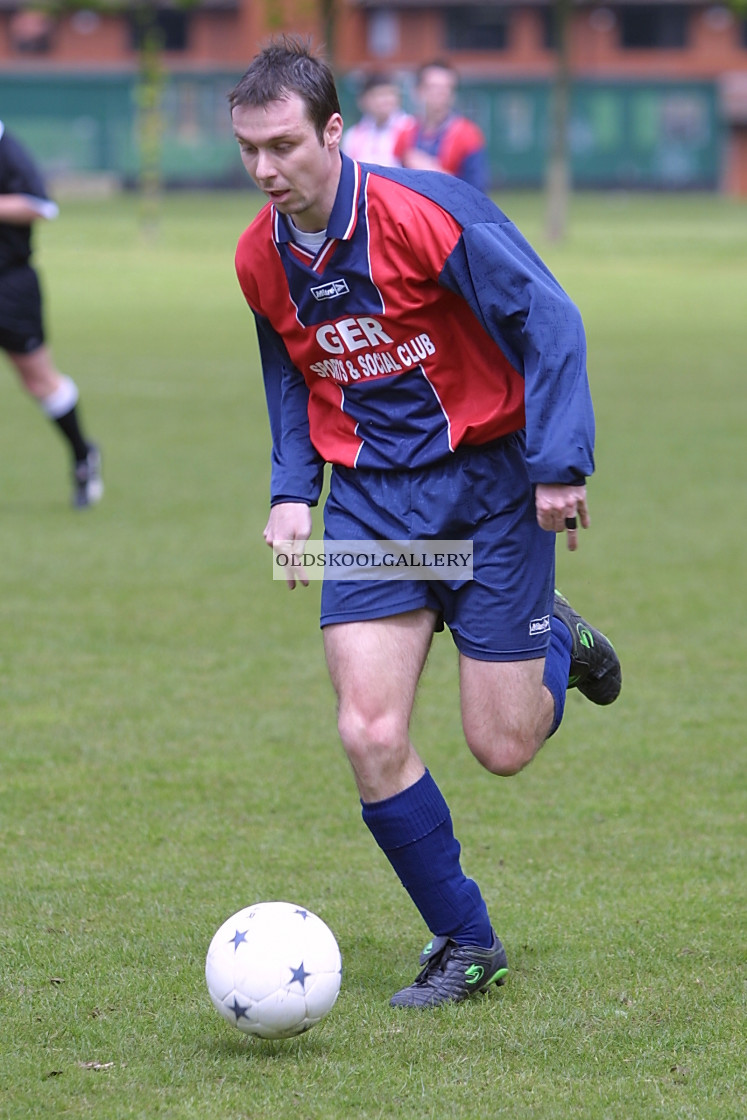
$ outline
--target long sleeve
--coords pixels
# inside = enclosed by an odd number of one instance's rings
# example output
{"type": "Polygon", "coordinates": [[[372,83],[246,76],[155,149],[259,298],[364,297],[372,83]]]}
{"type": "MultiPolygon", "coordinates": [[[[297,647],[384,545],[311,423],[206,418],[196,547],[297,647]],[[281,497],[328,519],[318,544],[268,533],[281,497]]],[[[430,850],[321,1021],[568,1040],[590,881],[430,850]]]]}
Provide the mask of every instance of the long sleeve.
{"type": "Polygon", "coordinates": [[[489,335],[525,381],[525,401],[528,468],[534,483],[578,483],[593,472],[594,418],[586,368],[586,338],[579,311],[513,224],[507,221],[503,223],[476,223],[467,227],[444,266],[440,282],[466,300],[489,335]]]}
{"type": "Polygon", "coordinates": [[[301,501],[313,506],[318,503],[323,481],[323,461],[312,445],[309,434],[308,408],[309,392],[301,374],[292,363],[283,343],[266,318],[255,312],[255,316],[272,440],[271,493],[271,504],[287,501],[301,501]]]}

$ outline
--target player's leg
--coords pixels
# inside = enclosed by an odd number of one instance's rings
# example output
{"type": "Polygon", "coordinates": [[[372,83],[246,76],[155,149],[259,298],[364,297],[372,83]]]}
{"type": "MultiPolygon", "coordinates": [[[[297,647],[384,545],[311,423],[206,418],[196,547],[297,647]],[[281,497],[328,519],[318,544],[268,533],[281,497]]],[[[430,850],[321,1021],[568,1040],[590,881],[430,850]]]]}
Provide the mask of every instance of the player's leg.
{"type": "Polygon", "coordinates": [[[551,609],[549,645],[545,658],[513,662],[460,656],[460,688],[462,719],[466,740],[475,757],[492,773],[507,776],[517,773],[530,762],[547,738],[555,732],[562,721],[567,689],[577,687],[593,703],[606,706],[616,699],[621,689],[620,661],[609,639],[583,619],[558,592],[554,591],[551,609]]]}
{"type": "Polygon", "coordinates": [[[43,411],[56,426],[68,444],[72,453],[74,487],[73,500],[76,507],[82,508],[99,501],[103,493],[100,465],[100,453],[95,444],[87,438],[83,431],[78,407],[79,391],[74,381],[57,369],[47,346],[43,344],[29,352],[7,351],[8,358],[15,368],[25,388],[38,402],[43,411]]]}
{"type": "MultiPolygon", "coordinates": [[[[543,682],[545,659],[510,662],[478,660],[461,654],[460,659],[460,690],[462,721],[466,740],[472,752],[481,764],[492,773],[507,776],[517,773],[530,762],[558,722],[555,698],[543,682]]],[[[570,664],[569,655],[566,659],[565,682],[570,664]]]]}
{"type": "MultiPolygon", "coordinates": [[[[29,394],[41,404],[59,391],[63,378],[52,362],[48,349],[44,344],[37,347],[30,353],[7,351],[7,355],[17,372],[22,384],[29,394]]],[[[77,392],[73,395],[77,402],[77,392]]]]}
{"type": "Polygon", "coordinates": [[[528,479],[522,439],[514,437],[473,455],[465,464],[470,500],[480,515],[474,530],[474,578],[454,592],[444,604],[444,614],[460,653],[461,708],[465,736],[472,752],[488,770],[509,776],[524,768],[562,721],[567,689],[583,682],[583,692],[596,703],[610,703],[620,690],[619,661],[606,637],[586,624],[555,591],[555,535],[540,528],[536,516],[534,491],[528,479]]]}
{"type": "Polygon", "coordinates": [[[422,980],[394,997],[392,1003],[408,1006],[429,1006],[449,1000],[459,1000],[501,978],[506,970],[505,953],[492,928],[485,903],[476,883],[465,876],[460,863],[460,846],[454,835],[450,811],[436,783],[418,755],[410,739],[409,728],[417,685],[430,647],[436,615],[432,609],[420,609],[384,619],[329,625],[324,628],[325,650],[333,684],[337,693],[339,733],[354,772],[361,798],[363,819],[434,936],[427,951],[433,968],[425,968],[430,978],[435,971],[435,983],[422,980]]]}
{"type": "Polygon", "coordinates": [[[37,401],[47,416],[56,424],[69,445],[76,463],[85,460],[90,445],[82,431],[78,409],[79,391],[74,381],[57,369],[47,346],[43,344],[28,353],[8,351],[8,357],[15,368],[25,388],[37,401]]]}
{"type": "Polygon", "coordinates": [[[418,609],[385,618],[327,625],[323,631],[325,653],[330,674],[338,699],[338,730],[364,803],[378,801],[397,794],[420,778],[425,769],[410,739],[409,726],[418,682],[427,658],[435,623],[435,610],[418,609]]]}

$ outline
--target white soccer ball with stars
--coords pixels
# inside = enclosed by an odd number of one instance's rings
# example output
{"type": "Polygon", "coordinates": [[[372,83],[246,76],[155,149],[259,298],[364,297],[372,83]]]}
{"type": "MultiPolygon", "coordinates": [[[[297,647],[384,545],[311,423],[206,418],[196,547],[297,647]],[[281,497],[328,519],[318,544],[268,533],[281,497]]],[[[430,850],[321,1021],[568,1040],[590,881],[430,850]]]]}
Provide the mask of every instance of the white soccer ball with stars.
{"type": "Polygon", "coordinates": [[[221,925],[211,941],[206,960],[206,981],[212,1003],[228,1022],[243,1032],[267,1039],[289,1038],[306,1031],[319,1022],[334,1006],[341,984],[341,955],[335,938],[328,926],[316,915],[305,908],[288,902],[276,901],[259,903],[240,910],[221,925]]]}

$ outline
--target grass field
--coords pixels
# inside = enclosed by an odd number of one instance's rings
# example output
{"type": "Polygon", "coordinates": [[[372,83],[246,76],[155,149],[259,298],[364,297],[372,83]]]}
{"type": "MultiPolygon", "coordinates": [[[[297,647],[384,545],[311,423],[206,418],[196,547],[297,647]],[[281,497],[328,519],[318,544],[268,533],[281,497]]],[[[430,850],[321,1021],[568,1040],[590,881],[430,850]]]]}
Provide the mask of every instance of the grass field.
{"type": "Polygon", "coordinates": [[[250,195],[175,195],[165,199],[158,239],[141,239],[136,200],[71,201],[38,239],[51,339],[59,363],[82,386],[84,417],[103,446],[107,491],[101,507],[82,514],[71,511],[63,445],[6,373],[0,381],[3,483],[0,500],[0,1117],[193,1120],[478,1120],[743,1120],[747,1113],[745,1066],[745,556],[747,552],[747,207],[714,197],[578,197],[565,244],[543,244],[541,198],[513,195],[499,201],[536,245],[585,314],[598,427],[598,470],[589,487],[593,524],[575,556],[560,555],[560,585],[579,608],[613,637],[624,662],[624,693],[614,708],[600,711],[571,693],[563,729],[524,773],[508,782],[490,777],[468,756],[458,723],[455,650],[447,634],[436,641],[419,696],[414,738],[450,802],[468,873],[480,881],[510,958],[510,983],[477,1002],[423,1014],[396,1013],[386,1005],[390,993],[412,978],[426,932],[362,824],[349,770],[339,747],[317,624],[319,583],[290,594],[272,576],[261,532],[266,515],[268,436],[252,325],[232,272],[233,247],[255,204],[250,195]],[[344,963],[343,991],[329,1018],[302,1038],[279,1044],[246,1039],[222,1021],[209,1004],[202,973],[208,942],[225,917],[250,902],[274,897],[300,902],[322,915],[338,936],[344,963]]]}

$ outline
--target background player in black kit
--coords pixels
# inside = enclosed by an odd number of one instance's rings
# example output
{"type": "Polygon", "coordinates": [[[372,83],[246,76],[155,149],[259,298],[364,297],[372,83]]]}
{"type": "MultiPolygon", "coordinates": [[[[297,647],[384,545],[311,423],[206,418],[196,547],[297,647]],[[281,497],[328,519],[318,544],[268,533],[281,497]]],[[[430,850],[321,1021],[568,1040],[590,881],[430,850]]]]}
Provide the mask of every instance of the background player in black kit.
{"type": "Polygon", "coordinates": [[[59,209],[48,197],[41,173],[24,147],[0,122],[0,345],[17,371],[23,385],[58,428],[69,445],[72,457],[73,503],[76,508],[85,508],[99,501],[103,493],[99,448],[83,433],[78,407],[79,392],[75,382],[56,368],[50,350],[45,344],[41,294],[37,275],[30,262],[32,226],[37,220],[56,218],[59,209]]]}

